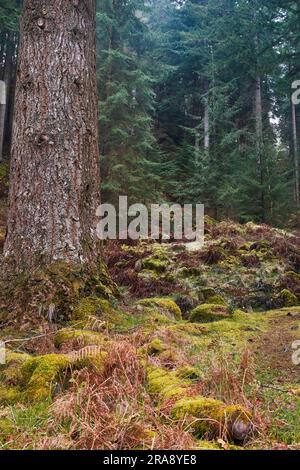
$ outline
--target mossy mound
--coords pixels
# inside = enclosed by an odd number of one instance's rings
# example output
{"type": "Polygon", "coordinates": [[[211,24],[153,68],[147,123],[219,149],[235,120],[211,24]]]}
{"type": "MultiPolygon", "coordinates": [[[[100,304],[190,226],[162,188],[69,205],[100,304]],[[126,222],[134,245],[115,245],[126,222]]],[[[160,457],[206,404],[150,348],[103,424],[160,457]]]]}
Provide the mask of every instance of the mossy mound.
{"type": "Polygon", "coordinates": [[[82,298],[75,308],[72,316],[72,320],[69,324],[76,329],[93,330],[96,328],[99,331],[115,330],[116,331],[123,331],[139,323],[140,319],[139,317],[126,312],[118,306],[117,302],[111,302],[107,300],[98,298],[94,296],[82,298]]]}
{"type": "Polygon", "coordinates": [[[78,304],[74,309],[72,316],[72,320],[76,321],[79,320],[86,320],[90,317],[94,316],[99,317],[103,317],[109,315],[113,310],[108,300],[103,299],[90,296],[92,297],[85,297],[80,300],[78,304]]]}
{"type": "Polygon", "coordinates": [[[100,346],[105,344],[109,340],[103,334],[96,332],[80,329],[73,329],[63,329],[57,332],[54,339],[54,343],[57,348],[59,348],[65,343],[76,340],[83,346],[96,345],[100,346]]]}
{"type": "Polygon", "coordinates": [[[45,356],[33,357],[31,358],[23,364],[21,369],[23,381],[22,386],[24,393],[29,400],[30,401],[41,401],[50,398],[53,391],[59,382],[63,380],[63,375],[71,366],[71,361],[67,355],[50,354],[45,356]]]}
{"type": "Polygon", "coordinates": [[[31,356],[27,354],[8,351],[6,355],[6,364],[0,367],[0,376],[6,384],[11,385],[18,385],[22,380],[22,365],[26,363],[30,358],[31,356]]]}
{"type": "Polygon", "coordinates": [[[17,363],[16,358],[12,357],[1,373],[4,383],[0,388],[0,404],[13,404],[19,402],[39,402],[51,399],[54,393],[64,388],[71,376],[72,370],[79,369],[90,365],[99,366],[107,354],[96,348],[92,350],[88,348],[80,351],[76,351],[69,354],[51,354],[33,357],[26,355],[18,355],[25,357],[19,358],[17,363]]]}
{"type": "Polygon", "coordinates": [[[180,307],[171,299],[167,298],[150,298],[148,299],[143,299],[138,302],[139,305],[150,308],[155,309],[160,313],[164,315],[168,318],[172,320],[181,320],[182,316],[180,307]]]}
{"type": "Polygon", "coordinates": [[[206,304],[210,304],[219,305],[227,306],[227,302],[226,301],[222,296],[218,295],[214,295],[214,296],[208,298],[206,304]]]}
{"type": "Polygon", "coordinates": [[[149,344],[147,348],[147,353],[151,356],[159,355],[160,354],[166,350],[166,347],[162,341],[158,338],[154,338],[149,344]]]}
{"type": "Polygon", "coordinates": [[[152,271],[157,274],[160,274],[165,272],[167,268],[168,264],[165,260],[160,259],[157,257],[150,257],[143,260],[142,265],[142,269],[149,271],[152,271]]]}
{"type": "Polygon", "coordinates": [[[64,323],[72,318],[73,312],[81,298],[89,296],[96,296],[108,300],[118,296],[117,286],[112,282],[104,265],[90,267],[82,264],[75,264],[59,261],[46,266],[32,273],[17,272],[14,268],[12,261],[6,260],[2,268],[2,277],[0,281],[0,314],[2,319],[8,322],[18,317],[21,322],[30,324],[39,323],[43,320],[53,323],[64,323]],[[27,308],[24,313],[24,304],[27,308]]]}
{"type": "Polygon", "coordinates": [[[150,367],[148,370],[147,377],[148,389],[149,393],[157,396],[160,402],[166,400],[184,395],[188,386],[190,385],[190,381],[181,379],[177,376],[176,372],[168,372],[161,368],[157,367],[150,367]]]}
{"type": "Polygon", "coordinates": [[[193,431],[197,437],[208,435],[212,436],[217,435],[222,428],[233,440],[242,441],[248,436],[252,426],[251,421],[251,413],[247,411],[241,405],[226,405],[222,402],[211,398],[201,397],[186,397],[176,402],[172,410],[172,415],[175,420],[182,420],[192,418],[192,423],[193,431]]]}
{"type": "Polygon", "coordinates": [[[193,310],[190,315],[190,322],[197,322],[202,323],[218,321],[230,318],[230,313],[228,307],[222,303],[221,305],[215,304],[204,304],[200,305],[193,310]]]}

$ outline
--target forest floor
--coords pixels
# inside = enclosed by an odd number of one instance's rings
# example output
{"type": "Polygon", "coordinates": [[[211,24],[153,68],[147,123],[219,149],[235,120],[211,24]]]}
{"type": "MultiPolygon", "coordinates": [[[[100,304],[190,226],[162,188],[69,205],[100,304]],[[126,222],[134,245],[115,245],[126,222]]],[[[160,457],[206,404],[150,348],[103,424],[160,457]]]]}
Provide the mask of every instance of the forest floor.
{"type": "MultiPolygon", "coordinates": [[[[105,249],[105,260],[111,277],[119,287],[118,296],[102,289],[98,294],[79,296],[67,319],[51,324],[41,317],[36,325],[9,323],[7,312],[0,310],[0,339],[6,343],[6,364],[0,367],[0,448],[5,449],[237,449],[300,449],[300,365],[295,364],[300,357],[293,345],[300,337],[300,239],[297,235],[252,223],[241,225],[228,221],[218,223],[206,217],[206,244],[201,250],[191,251],[190,246],[182,243],[159,244],[142,241],[126,245],[119,242],[109,242],[105,249]]],[[[5,222],[5,205],[3,201],[0,223],[5,222]]]]}

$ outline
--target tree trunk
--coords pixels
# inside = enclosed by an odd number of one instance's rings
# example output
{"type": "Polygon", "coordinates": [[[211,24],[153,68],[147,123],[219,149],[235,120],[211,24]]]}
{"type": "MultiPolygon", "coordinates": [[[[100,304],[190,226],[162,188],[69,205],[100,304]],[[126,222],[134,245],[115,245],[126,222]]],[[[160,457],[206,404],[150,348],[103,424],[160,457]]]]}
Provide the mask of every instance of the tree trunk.
{"type": "Polygon", "coordinates": [[[68,262],[89,262],[98,258],[99,246],[96,234],[96,209],[100,201],[98,133],[98,108],[96,74],[96,0],[50,0],[46,3],[35,0],[25,0],[21,20],[21,39],[16,89],[16,100],[13,135],[8,230],[4,250],[6,258],[14,257],[17,269],[33,267],[56,260],[64,260],[68,262]]]}
{"type": "Polygon", "coordinates": [[[208,97],[206,97],[204,103],[204,149],[208,154],[210,147],[210,126],[209,107],[209,102],[208,97]]]}
{"type": "Polygon", "coordinates": [[[261,188],[261,210],[262,218],[261,222],[265,222],[265,193],[263,185],[264,185],[264,176],[263,153],[263,119],[262,115],[263,111],[262,104],[262,98],[261,79],[259,75],[256,79],[255,94],[255,111],[256,133],[257,150],[258,162],[257,160],[259,174],[260,178],[261,188]]]}
{"type": "Polygon", "coordinates": [[[11,118],[11,113],[14,106],[12,98],[13,93],[14,71],[14,57],[16,53],[17,35],[9,31],[6,35],[6,40],[5,55],[3,79],[5,86],[5,104],[1,106],[0,117],[0,161],[3,161],[4,155],[9,153],[11,129],[12,125],[11,118]]]}
{"type": "Polygon", "coordinates": [[[16,76],[17,60],[18,50],[18,44],[19,40],[18,33],[11,33],[11,39],[9,47],[9,60],[7,72],[7,97],[6,110],[4,134],[4,143],[3,150],[4,154],[8,159],[10,156],[11,145],[13,120],[14,108],[15,94],[16,76]]]}
{"type": "Polygon", "coordinates": [[[6,101],[6,91],[5,82],[1,80],[0,87],[0,162],[4,161],[3,160],[3,152],[4,132],[5,119],[6,101]]]}
{"type": "Polygon", "coordinates": [[[298,146],[297,127],[296,112],[296,108],[295,104],[292,103],[292,122],[293,134],[294,156],[294,161],[295,183],[295,201],[297,205],[298,207],[299,205],[299,165],[298,146]]]}

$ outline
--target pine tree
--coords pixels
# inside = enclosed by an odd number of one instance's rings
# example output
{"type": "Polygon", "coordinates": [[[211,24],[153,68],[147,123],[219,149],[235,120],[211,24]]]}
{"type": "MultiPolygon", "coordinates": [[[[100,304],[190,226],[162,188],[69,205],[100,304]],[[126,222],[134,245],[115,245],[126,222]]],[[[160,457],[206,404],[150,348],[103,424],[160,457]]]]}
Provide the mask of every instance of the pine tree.
{"type": "Polygon", "coordinates": [[[96,209],[99,203],[98,146],[95,35],[96,1],[92,0],[82,2],[59,0],[48,1],[46,9],[38,0],[26,0],[23,7],[21,22],[21,38],[16,93],[16,107],[19,112],[15,113],[11,170],[8,227],[4,251],[6,258],[14,260],[17,269],[34,267],[59,259],[69,262],[96,262],[99,255],[96,233],[96,209]],[[58,79],[53,80],[54,70],[58,79]]]}
{"type": "Polygon", "coordinates": [[[98,52],[99,66],[98,72],[100,96],[100,123],[102,175],[102,201],[117,203],[118,195],[127,195],[130,202],[155,202],[161,193],[161,183],[158,175],[158,171],[160,158],[153,132],[153,115],[155,99],[152,81],[148,68],[148,37],[147,18],[148,12],[144,0],[124,1],[106,0],[98,3],[98,40],[99,48],[98,52]]]}

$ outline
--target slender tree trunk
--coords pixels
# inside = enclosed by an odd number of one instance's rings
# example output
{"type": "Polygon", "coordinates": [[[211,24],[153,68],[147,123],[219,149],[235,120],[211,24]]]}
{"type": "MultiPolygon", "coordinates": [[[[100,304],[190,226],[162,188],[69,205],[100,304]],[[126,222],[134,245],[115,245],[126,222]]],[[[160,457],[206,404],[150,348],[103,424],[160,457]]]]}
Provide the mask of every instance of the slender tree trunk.
{"type": "Polygon", "coordinates": [[[258,165],[258,169],[260,177],[261,189],[261,204],[262,218],[262,222],[265,222],[265,192],[263,187],[264,183],[264,176],[263,153],[263,120],[262,113],[263,115],[262,99],[261,78],[259,75],[256,79],[255,90],[255,111],[256,133],[257,151],[258,165]]]}
{"type": "Polygon", "coordinates": [[[12,33],[9,48],[9,64],[7,76],[7,97],[6,110],[4,134],[4,143],[3,152],[5,152],[5,155],[8,159],[10,156],[12,133],[13,119],[14,109],[16,78],[17,59],[19,38],[17,33],[12,33]]]}
{"type": "Polygon", "coordinates": [[[210,124],[209,107],[209,103],[208,98],[205,98],[204,105],[204,149],[208,154],[210,147],[210,124]]]}
{"type": "Polygon", "coordinates": [[[294,160],[295,184],[295,201],[297,205],[298,207],[299,205],[299,195],[300,197],[299,190],[299,163],[298,146],[297,129],[296,108],[295,104],[292,103],[292,126],[293,130],[294,160]]]}
{"type": "Polygon", "coordinates": [[[13,109],[13,103],[11,97],[13,90],[13,81],[14,75],[13,68],[13,61],[16,50],[15,52],[16,37],[15,33],[8,32],[6,36],[6,46],[3,79],[5,86],[5,104],[1,106],[0,115],[0,161],[2,161],[4,157],[4,152],[9,153],[9,139],[11,132],[11,128],[12,124],[11,119],[11,109],[13,109]]]}
{"type": "Polygon", "coordinates": [[[6,258],[13,257],[19,270],[60,259],[71,262],[95,261],[100,253],[96,233],[96,209],[99,203],[99,167],[96,65],[96,0],[49,0],[45,3],[38,0],[25,0],[21,20],[21,39],[16,89],[16,100],[13,135],[8,230],[4,251],[6,258]]]}
{"type": "Polygon", "coordinates": [[[5,82],[1,80],[0,87],[0,162],[4,161],[3,160],[3,153],[4,133],[5,120],[6,100],[6,89],[5,82]]]}

